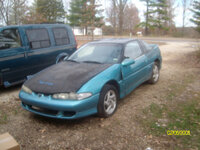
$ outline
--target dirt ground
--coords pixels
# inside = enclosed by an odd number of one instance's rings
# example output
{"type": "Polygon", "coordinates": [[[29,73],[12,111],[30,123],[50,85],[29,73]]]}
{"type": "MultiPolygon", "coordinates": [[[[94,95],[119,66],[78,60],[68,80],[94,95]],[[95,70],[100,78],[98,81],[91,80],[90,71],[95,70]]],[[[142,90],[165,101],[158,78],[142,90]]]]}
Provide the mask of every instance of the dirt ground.
{"type": "Polygon", "coordinates": [[[153,149],[173,149],[175,142],[166,138],[161,138],[150,135],[138,121],[138,116],[144,119],[149,119],[142,116],[142,110],[149,106],[152,103],[160,104],[165,103],[166,92],[171,91],[170,86],[176,82],[182,82],[186,76],[192,76],[195,87],[193,87],[196,92],[200,92],[200,68],[194,56],[195,52],[194,44],[193,46],[192,43],[182,42],[169,42],[160,46],[160,47],[163,58],[163,62],[160,79],[158,83],[154,85],[152,85],[145,83],[138,88],[125,98],[119,101],[118,109],[112,117],[105,119],[99,118],[95,116],[92,116],[77,120],[58,120],[37,116],[22,109],[20,105],[20,101],[18,97],[20,86],[13,87],[6,89],[0,89],[0,109],[1,113],[0,128],[0,134],[7,132],[14,136],[14,137],[21,146],[22,150],[48,149],[52,150],[55,149],[62,150],[60,149],[81,150],[105,150],[109,149],[124,150],[145,149],[149,147],[153,149]]]}

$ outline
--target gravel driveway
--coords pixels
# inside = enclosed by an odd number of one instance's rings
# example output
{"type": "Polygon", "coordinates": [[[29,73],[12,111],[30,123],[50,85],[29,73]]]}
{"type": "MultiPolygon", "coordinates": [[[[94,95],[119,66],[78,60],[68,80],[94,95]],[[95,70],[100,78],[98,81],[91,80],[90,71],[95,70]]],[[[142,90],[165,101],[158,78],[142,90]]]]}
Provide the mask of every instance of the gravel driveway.
{"type": "MultiPolygon", "coordinates": [[[[22,109],[20,105],[20,101],[18,97],[20,86],[13,87],[6,89],[0,89],[0,133],[9,132],[18,142],[21,146],[21,150],[48,149],[55,149],[62,150],[60,149],[81,150],[105,150],[109,149],[124,150],[145,149],[148,147],[155,149],[168,149],[169,144],[174,144],[150,135],[145,132],[145,128],[138,121],[138,117],[142,112],[143,109],[147,107],[153,102],[159,104],[166,100],[164,98],[166,91],[170,90],[168,86],[175,82],[181,81],[182,77],[187,74],[192,74],[199,75],[200,73],[198,66],[195,66],[196,62],[192,61],[194,49],[190,43],[170,42],[160,46],[163,58],[163,64],[160,79],[158,83],[154,85],[150,85],[145,83],[138,88],[125,98],[119,101],[119,106],[117,112],[112,117],[105,119],[99,118],[95,116],[92,116],[77,120],[58,120],[37,116],[22,109]]],[[[144,117],[143,119],[149,119],[144,117]]]]}

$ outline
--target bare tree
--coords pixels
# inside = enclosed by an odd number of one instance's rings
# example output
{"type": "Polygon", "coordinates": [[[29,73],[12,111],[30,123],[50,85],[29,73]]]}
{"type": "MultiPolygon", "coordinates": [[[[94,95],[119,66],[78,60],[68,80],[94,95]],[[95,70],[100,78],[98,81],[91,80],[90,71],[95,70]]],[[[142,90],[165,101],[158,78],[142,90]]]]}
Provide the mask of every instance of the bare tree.
{"type": "Polygon", "coordinates": [[[43,15],[38,13],[37,11],[36,13],[36,4],[34,3],[33,2],[32,6],[28,7],[27,13],[25,15],[22,19],[22,23],[27,24],[31,24],[40,23],[47,22],[46,18],[44,17],[43,16],[43,15]]]}
{"type": "Polygon", "coordinates": [[[3,21],[6,25],[10,25],[10,20],[9,16],[12,4],[12,0],[0,0],[0,14],[3,21]]]}
{"type": "Polygon", "coordinates": [[[131,3],[132,4],[127,5],[125,8],[124,13],[127,14],[129,14],[124,16],[124,20],[123,23],[124,21],[123,27],[124,29],[128,29],[129,33],[133,33],[133,31],[137,24],[138,25],[140,21],[140,20],[138,16],[138,10],[135,5],[131,3]]]}
{"type": "Polygon", "coordinates": [[[125,8],[128,0],[111,0],[111,5],[108,11],[107,12],[108,20],[115,29],[115,32],[117,28],[118,29],[118,33],[121,34],[122,34],[123,29],[124,13],[125,8]]]}
{"type": "Polygon", "coordinates": [[[22,19],[25,15],[27,9],[26,0],[0,0],[0,18],[3,20],[4,24],[8,25],[13,24],[20,24],[22,23],[22,19]]]}
{"type": "Polygon", "coordinates": [[[185,23],[186,17],[186,13],[189,8],[190,2],[190,0],[181,0],[181,5],[183,9],[182,12],[182,33],[184,36],[185,28],[185,23]]]}
{"type": "Polygon", "coordinates": [[[116,0],[112,0],[111,2],[111,6],[106,10],[107,18],[108,16],[107,20],[111,25],[114,29],[115,31],[115,35],[117,32],[117,26],[118,14],[118,10],[116,4],[116,0]]]}
{"type": "Polygon", "coordinates": [[[22,22],[28,9],[28,6],[26,4],[26,0],[11,0],[13,1],[11,14],[10,15],[11,23],[14,24],[22,24],[22,22]]]}
{"type": "Polygon", "coordinates": [[[123,25],[124,21],[123,23],[124,17],[124,12],[127,1],[128,0],[120,0],[118,1],[116,0],[118,8],[119,8],[119,15],[118,13],[119,17],[119,33],[121,36],[123,29],[123,25]]]}
{"type": "Polygon", "coordinates": [[[174,16],[175,6],[175,2],[174,4],[175,0],[168,0],[167,3],[168,7],[167,8],[167,15],[169,19],[168,20],[167,25],[169,28],[169,33],[172,33],[175,29],[175,24],[174,20],[175,14],[174,16]]]}

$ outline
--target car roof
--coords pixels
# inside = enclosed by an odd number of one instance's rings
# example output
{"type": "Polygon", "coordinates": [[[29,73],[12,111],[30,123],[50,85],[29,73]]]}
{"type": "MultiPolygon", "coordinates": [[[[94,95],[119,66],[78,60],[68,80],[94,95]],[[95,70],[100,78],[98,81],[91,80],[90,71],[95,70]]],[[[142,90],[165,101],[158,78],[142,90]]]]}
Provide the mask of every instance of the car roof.
{"type": "Polygon", "coordinates": [[[99,43],[103,43],[101,44],[105,43],[109,43],[113,44],[111,43],[116,44],[125,44],[131,41],[134,41],[138,39],[124,38],[109,38],[107,39],[103,39],[90,42],[88,43],[95,43],[93,44],[99,43]]]}
{"type": "Polygon", "coordinates": [[[25,28],[28,27],[34,27],[32,26],[39,27],[57,27],[66,26],[70,26],[66,24],[25,24],[23,25],[14,25],[4,26],[0,28],[12,28],[25,27],[25,28]]]}

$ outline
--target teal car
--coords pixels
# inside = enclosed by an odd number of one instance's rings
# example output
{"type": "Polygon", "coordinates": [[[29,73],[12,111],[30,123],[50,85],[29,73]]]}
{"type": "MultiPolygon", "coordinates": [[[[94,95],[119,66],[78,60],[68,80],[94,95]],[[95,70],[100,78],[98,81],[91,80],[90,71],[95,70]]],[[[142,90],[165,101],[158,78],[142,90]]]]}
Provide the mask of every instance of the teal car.
{"type": "Polygon", "coordinates": [[[59,63],[47,68],[36,74],[30,79],[25,82],[20,92],[19,96],[22,102],[22,107],[31,112],[40,115],[48,117],[64,119],[75,119],[95,114],[101,117],[109,117],[115,113],[118,104],[118,100],[123,98],[130,93],[141,84],[147,81],[152,84],[156,83],[159,79],[159,72],[161,68],[162,59],[159,47],[153,44],[148,44],[141,40],[135,39],[105,39],[103,40],[89,42],[81,47],[69,57],[65,57],[63,61],[59,63]]]}

